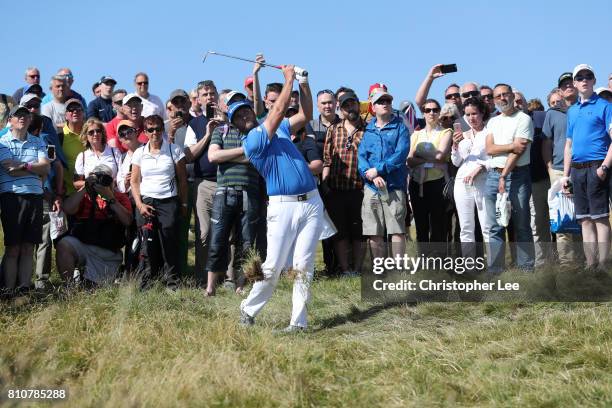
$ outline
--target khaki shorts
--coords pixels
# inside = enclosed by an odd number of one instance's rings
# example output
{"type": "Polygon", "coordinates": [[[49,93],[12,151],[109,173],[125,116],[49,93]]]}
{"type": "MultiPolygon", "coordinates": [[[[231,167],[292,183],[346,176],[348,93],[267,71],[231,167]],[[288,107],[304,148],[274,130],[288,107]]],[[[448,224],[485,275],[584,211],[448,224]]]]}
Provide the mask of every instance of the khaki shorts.
{"type": "Polygon", "coordinates": [[[406,234],[405,222],[406,212],[406,194],[400,190],[389,191],[389,196],[388,200],[384,201],[369,187],[364,187],[364,194],[361,211],[363,226],[363,235],[368,236],[384,236],[386,228],[386,234],[406,234]]]}

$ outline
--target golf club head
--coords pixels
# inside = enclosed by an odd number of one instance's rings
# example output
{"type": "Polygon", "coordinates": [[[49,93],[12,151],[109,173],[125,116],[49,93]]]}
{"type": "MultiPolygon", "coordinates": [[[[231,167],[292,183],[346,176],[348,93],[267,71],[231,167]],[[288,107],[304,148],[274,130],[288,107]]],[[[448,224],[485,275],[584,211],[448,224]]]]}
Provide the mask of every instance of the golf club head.
{"type": "Polygon", "coordinates": [[[205,63],[207,58],[209,54],[214,54],[214,51],[209,51],[211,50],[207,51],[203,58],[202,62],[205,63]]]}

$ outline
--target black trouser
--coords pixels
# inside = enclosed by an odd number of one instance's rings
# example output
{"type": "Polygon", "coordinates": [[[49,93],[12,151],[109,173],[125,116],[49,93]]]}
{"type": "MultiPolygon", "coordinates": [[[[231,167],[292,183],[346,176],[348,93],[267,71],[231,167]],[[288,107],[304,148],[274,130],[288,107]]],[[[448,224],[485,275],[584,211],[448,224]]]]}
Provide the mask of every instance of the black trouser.
{"type": "MultiPolygon", "coordinates": [[[[177,276],[178,230],[178,199],[176,196],[170,198],[162,199],[158,199],[147,197],[142,197],[142,202],[155,208],[155,214],[153,220],[153,230],[157,239],[153,239],[147,249],[151,271],[151,278],[163,277],[167,284],[172,284],[176,283],[177,276]]],[[[138,211],[136,220],[139,228],[147,222],[138,211]]],[[[143,245],[148,243],[142,242],[143,245]]]]}
{"type": "Polygon", "coordinates": [[[423,185],[423,196],[421,197],[419,193],[420,187],[418,183],[412,180],[410,181],[409,188],[410,196],[415,222],[417,241],[421,243],[433,242],[437,243],[446,242],[447,236],[447,221],[446,212],[448,203],[443,196],[443,192],[445,181],[443,177],[442,179],[425,182],[423,185]]]}

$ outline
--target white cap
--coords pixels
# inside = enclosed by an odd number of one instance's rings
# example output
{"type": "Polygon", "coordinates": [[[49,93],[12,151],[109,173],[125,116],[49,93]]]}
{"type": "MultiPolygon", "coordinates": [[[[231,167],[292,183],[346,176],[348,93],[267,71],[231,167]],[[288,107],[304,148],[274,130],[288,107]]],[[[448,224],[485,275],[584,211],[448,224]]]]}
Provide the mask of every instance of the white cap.
{"type": "Polygon", "coordinates": [[[573,80],[579,72],[583,70],[587,70],[594,74],[595,76],[595,73],[592,67],[586,64],[579,64],[574,68],[572,78],[573,76],[573,80]]]}
{"type": "Polygon", "coordinates": [[[595,89],[595,93],[599,95],[603,92],[607,92],[612,93],[612,90],[609,88],[604,87],[600,87],[600,88],[595,89]]]}
{"type": "Polygon", "coordinates": [[[141,102],[142,102],[142,98],[140,97],[135,93],[130,93],[123,97],[122,102],[123,105],[126,105],[128,101],[129,101],[134,98],[136,98],[141,102]]]}

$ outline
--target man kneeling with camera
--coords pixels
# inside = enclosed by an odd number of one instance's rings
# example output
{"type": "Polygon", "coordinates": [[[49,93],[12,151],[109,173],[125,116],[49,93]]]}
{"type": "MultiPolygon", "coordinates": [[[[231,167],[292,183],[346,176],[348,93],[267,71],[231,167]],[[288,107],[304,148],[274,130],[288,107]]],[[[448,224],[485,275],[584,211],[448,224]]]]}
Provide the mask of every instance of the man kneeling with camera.
{"type": "Polygon", "coordinates": [[[94,168],[85,181],[85,186],[66,199],[63,206],[65,213],[74,217],[69,232],[57,243],[57,267],[63,278],[68,281],[75,267],[84,267],[83,277],[85,286],[95,286],[114,281],[122,261],[122,254],[120,250],[125,244],[125,230],[132,222],[132,210],[128,196],[115,190],[115,183],[112,177],[112,170],[103,163],[94,168]]]}

